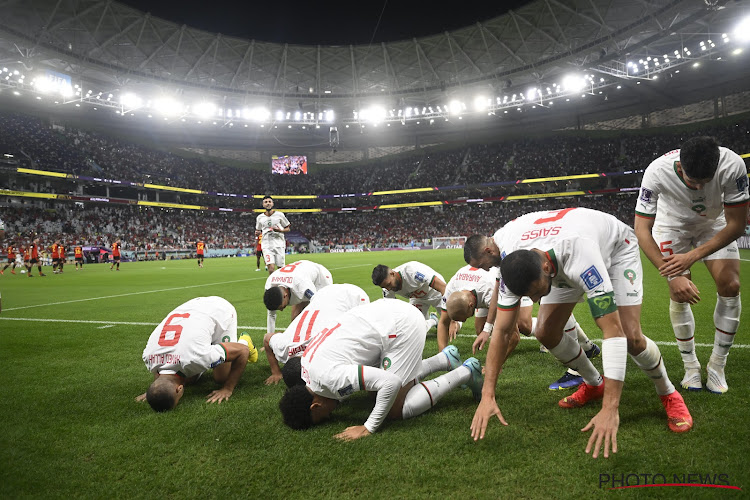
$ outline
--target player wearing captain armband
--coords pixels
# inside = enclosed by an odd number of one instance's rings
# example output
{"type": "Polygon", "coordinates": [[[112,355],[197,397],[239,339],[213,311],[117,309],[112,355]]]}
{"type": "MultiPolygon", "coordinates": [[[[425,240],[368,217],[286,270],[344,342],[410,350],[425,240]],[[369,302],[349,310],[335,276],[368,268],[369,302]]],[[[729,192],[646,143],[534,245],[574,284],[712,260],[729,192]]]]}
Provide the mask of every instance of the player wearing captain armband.
{"type": "Polygon", "coordinates": [[[237,313],[231,303],[220,297],[213,296],[195,298],[175,308],[153,331],[143,352],[142,358],[148,370],[154,374],[154,380],[147,392],[137,397],[136,401],[147,401],[156,412],[172,410],[184,395],[184,384],[196,381],[207,369],[213,369],[213,379],[223,387],[208,394],[207,401],[219,403],[230,398],[248,362],[257,362],[258,352],[248,334],[243,334],[237,340],[237,313]]]}
{"type": "Polygon", "coordinates": [[[283,333],[267,333],[264,338],[265,351],[271,370],[271,374],[265,381],[266,385],[277,384],[282,378],[282,371],[279,364],[287,364],[291,358],[302,356],[312,337],[320,331],[321,327],[349,310],[361,305],[369,304],[369,298],[365,292],[356,285],[348,284],[331,284],[316,293],[312,298],[309,305],[292,322],[283,333]]]}
{"type": "Polygon", "coordinates": [[[642,334],[640,323],[642,295],[642,272],[638,245],[633,230],[609,214],[582,208],[570,208],[556,211],[529,213],[512,221],[490,237],[479,235],[470,237],[464,249],[465,258],[471,266],[486,268],[500,265],[500,285],[496,318],[488,351],[482,400],[471,424],[471,433],[474,440],[483,438],[492,416],[507,425],[495,400],[495,388],[500,370],[505,362],[507,347],[514,333],[522,295],[540,303],[536,336],[559,361],[581,374],[585,382],[574,394],[559,401],[561,408],[576,408],[603,398],[601,411],[584,427],[584,431],[593,430],[586,447],[596,459],[603,445],[605,458],[617,451],[618,409],[625,374],[626,352],[652,380],[668,416],[668,427],[675,432],[684,432],[692,428],[692,419],[682,397],[670,382],[658,346],[642,334]],[[603,331],[603,364],[605,381],[574,339],[562,333],[564,326],[575,306],[585,296],[596,323],[603,331]]]}
{"type": "Polygon", "coordinates": [[[309,303],[313,296],[321,289],[333,283],[330,272],[322,265],[306,260],[301,260],[279,268],[267,278],[263,300],[267,310],[267,333],[275,333],[277,312],[291,305],[291,320],[293,321],[309,303]]]}
{"type": "MultiPolygon", "coordinates": [[[[438,324],[438,349],[442,349],[454,339],[461,324],[475,313],[475,328],[477,337],[472,346],[472,352],[483,349],[491,334],[496,312],[498,285],[497,268],[492,268],[488,271],[467,265],[457,271],[446,286],[446,290],[441,302],[441,314],[438,324]]],[[[595,357],[600,353],[600,348],[591,342],[576,321],[572,313],[564,328],[564,332],[578,341],[589,359],[595,357]]],[[[517,322],[518,332],[526,336],[535,335],[537,319],[532,317],[533,302],[527,297],[522,297],[517,322]]],[[[549,386],[549,390],[560,390],[575,387],[582,383],[584,379],[576,372],[569,368],[563,376],[549,386]]],[[[518,343],[518,335],[514,335],[509,345],[508,356],[518,343]]]]}
{"type": "Polygon", "coordinates": [[[645,171],[636,208],[635,229],[642,251],[666,280],[670,294],[669,315],[685,369],[681,387],[699,392],[702,388],[701,364],[695,352],[695,322],[691,306],[701,300],[698,289],[691,279],[691,265],[702,260],[716,284],[717,299],[714,311],[714,346],[706,367],[707,372],[706,389],[714,393],[724,393],[729,389],[724,372],[729,351],[739,328],[741,311],[739,250],[735,240],[743,234],[748,213],[748,178],[746,166],[741,157],[729,149],[721,147],[712,137],[695,137],[685,142],[679,150],[672,151],[653,161],[645,171]]]}
{"type": "Polygon", "coordinates": [[[297,385],[287,390],[279,405],[285,423],[293,429],[306,429],[327,419],[340,402],[358,391],[377,392],[374,408],[363,425],[349,427],[334,437],[346,441],[358,439],[376,432],[387,419],[405,419],[414,417],[427,411],[449,392],[465,385],[469,387],[476,398],[480,397],[482,384],[481,366],[477,358],[470,358],[462,364],[456,346],[450,346],[428,359],[422,359],[426,334],[424,318],[417,309],[401,300],[384,298],[366,305],[359,306],[331,321],[312,339],[301,359],[301,375],[304,385],[297,385]],[[439,371],[450,371],[431,380],[420,382],[424,377],[439,371]]]}
{"type": "Polygon", "coordinates": [[[428,266],[416,261],[410,261],[392,269],[382,264],[375,267],[372,273],[372,280],[373,284],[382,288],[384,298],[392,298],[400,296],[408,299],[410,303],[420,311],[425,319],[426,325],[428,331],[438,323],[438,315],[430,312],[430,306],[438,310],[445,290],[446,282],[441,275],[428,266]]]}

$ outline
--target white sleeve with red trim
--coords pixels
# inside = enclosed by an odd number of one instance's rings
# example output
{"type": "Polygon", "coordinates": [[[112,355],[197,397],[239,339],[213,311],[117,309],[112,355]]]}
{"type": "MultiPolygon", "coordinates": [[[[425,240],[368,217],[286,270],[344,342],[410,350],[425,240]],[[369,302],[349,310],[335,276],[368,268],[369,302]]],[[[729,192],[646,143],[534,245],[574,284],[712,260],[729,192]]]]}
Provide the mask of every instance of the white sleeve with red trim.
{"type": "Polygon", "coordinates": [[[395,402],[402,385],[401,378],[394,374],[378,368],[367,366],[362,366],[361,371],[360,388],[367,391],[375,391],[377,394],[375,406],[364,425],[370,433],[376,432],[387,416],[395,402]]]}

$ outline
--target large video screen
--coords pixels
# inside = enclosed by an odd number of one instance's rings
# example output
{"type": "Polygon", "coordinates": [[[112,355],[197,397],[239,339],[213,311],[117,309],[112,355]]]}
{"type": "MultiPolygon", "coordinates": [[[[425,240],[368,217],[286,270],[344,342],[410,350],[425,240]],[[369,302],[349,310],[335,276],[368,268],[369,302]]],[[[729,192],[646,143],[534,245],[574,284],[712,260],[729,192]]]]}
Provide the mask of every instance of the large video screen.
{"type": "Polygon", "coordinates": [[[271,165],[273,174],[296,175],[303,174],[307,174],[307,156],[272,156],[271,165]]]}

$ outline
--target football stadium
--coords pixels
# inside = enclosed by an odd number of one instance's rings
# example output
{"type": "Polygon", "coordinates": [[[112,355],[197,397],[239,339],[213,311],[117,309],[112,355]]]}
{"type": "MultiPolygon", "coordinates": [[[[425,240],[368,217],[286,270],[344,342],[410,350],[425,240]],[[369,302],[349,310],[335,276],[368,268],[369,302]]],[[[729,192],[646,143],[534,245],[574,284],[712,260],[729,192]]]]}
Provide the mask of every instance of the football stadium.
{"type": "Polygon", "coordinates": [[[126,0],[6,0],[0,4],[0,341],[3,431],[0,435],[0,497],[5,498],[602,498],[745,498],[750,490],[748,408],[750,404],[750,311],[742,291],[750,280],[750,0],[523,0],[450,6],[377,3],[371,5],[286,3],[277,5],[126,0]]]}

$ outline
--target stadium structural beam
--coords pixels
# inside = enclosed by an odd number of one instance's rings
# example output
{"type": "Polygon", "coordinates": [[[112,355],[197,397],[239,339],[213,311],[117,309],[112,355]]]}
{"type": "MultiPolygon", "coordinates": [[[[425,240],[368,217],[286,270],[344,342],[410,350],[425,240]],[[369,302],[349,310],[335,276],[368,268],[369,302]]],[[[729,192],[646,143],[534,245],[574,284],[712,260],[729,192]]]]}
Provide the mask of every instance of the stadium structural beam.
{"type": "MultiPolygon", "coordinates": [[[[466,59],[477,72],[481,74],[482,72],[478,66],[475,63],[466,53],[455,39],[453,39],[448,31],[444,31],[445,35],[448,41],[452,56],[454,43],[457,49],[466,59]],[[453,41],[453,43],[450,42],[453,41]]],[[[455,71],[458,71],[457,67],[455,71]]]]}
{"type": "Polygon", "coordinates": [[[550,4],[548,0],[544,0],[544,2],[550,12],[550,16],[553,20],[559,32],[563,39],[564,43],[565,50],[568,50],[570,47],[570,42],[567,38],[558,21],[557,17],[550,4]]]}
{"type": "Polygon", "coordinates": [[[194,71],[198,66],[211,49],[217,44],[219,39],[221,35],[217,34],[208,46],[203,52],[193,65],[188,72],[184,77],[186,79],[191,76],[194,71]]]}
{"type": "Polygon", "coordinates": [[[122,30],[115,34],[110,37],[101,44],[97,46],[92,49],[87,53],[87,57],[91,57],[95,53],[102,50],[121,37],[126,34],[143,20],[140,18],[134,21],[127,26],[122,30]]]}
{"type": "Polygon", "coordinates": [[[175,36],[181,31],[175,29],[165,42],[159,34],[157,29],[153,31],[157,34],[162,44],[157,47],[145,60],[141,62],[137,68],[137,70],[142,70],[145,66],[149,64],[154,57],[166,46],[170,43],[175,36]]]}
{"type": "MultiPolygon", "coordinates": [[[[85,16],[99,8],[103,8],[105,12],[109,2],[101,1],[102,2],[97,2],[73,16],[65,18],[49,28],[48,31],[53,32],[65,25],[75,21],[85,16]]],[[[6,5],[0,5],[0,8],[2,8],[6,5]]]]}

